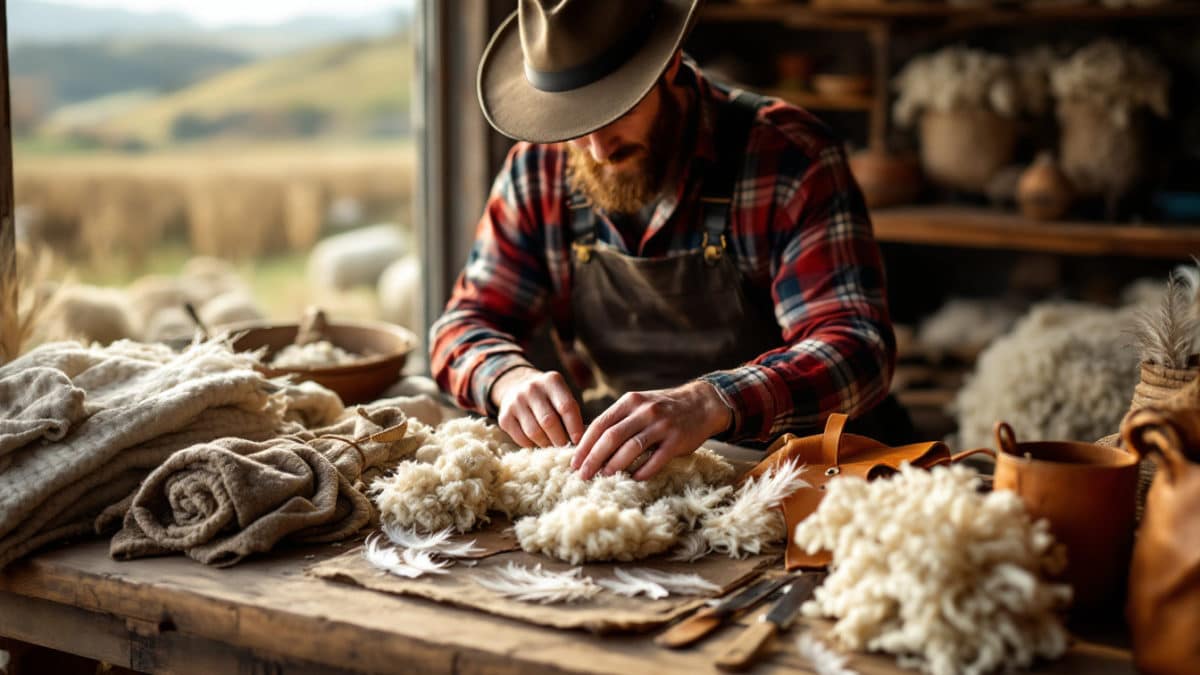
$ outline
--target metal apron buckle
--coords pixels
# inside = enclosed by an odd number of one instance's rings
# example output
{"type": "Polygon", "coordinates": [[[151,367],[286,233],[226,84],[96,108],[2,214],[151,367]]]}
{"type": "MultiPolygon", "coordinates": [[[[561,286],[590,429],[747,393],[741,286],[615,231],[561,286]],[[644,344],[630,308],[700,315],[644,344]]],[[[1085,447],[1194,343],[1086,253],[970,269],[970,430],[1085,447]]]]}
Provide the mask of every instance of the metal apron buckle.
{"type": "Polygon", "coordinates": [[[727,244],[724,234],[720,235],[720,245],[710,244],[709,239],[709,235],[705,231],[701,245],[704,251],[705,261],[711,264],[715,263],[721,259],[727,244]]]}

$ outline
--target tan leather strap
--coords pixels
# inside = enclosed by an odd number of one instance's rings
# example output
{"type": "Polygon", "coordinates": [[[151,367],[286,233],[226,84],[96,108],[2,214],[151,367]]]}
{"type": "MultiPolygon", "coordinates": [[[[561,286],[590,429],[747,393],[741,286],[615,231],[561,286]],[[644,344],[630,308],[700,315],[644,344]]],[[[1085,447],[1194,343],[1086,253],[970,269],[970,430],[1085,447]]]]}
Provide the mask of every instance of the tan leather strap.
{"type": "Polygon", "coordinates": [[[847,415],[840,413],[833,413],[828,416],[822,439],[822,457],[824,466],[836,466],[840,465],[839,456],[839,451],[841,443],[841,439],[848,417],[847,415]]]}

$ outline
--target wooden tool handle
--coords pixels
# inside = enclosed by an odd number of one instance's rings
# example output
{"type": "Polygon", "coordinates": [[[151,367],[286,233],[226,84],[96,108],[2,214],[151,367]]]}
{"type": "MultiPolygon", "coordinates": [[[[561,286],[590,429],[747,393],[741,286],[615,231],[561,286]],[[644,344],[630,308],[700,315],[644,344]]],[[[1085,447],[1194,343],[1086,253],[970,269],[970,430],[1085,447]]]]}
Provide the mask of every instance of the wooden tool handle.
{"type": "Polygon", "coordinates": [[[723,670],[737,671],[742,670],[751,665],[759,654],[777,632],[778,628],[775,623],[768,621],[756,621],[744,630],[717,660],[716,665],[723,670]]]}
{"type": "Polygon", "coordinates": [[[720,626],[722,622],[722,618],[716,615],[711,608],[705,608],[671,627],[657,636],[654,641],[659,646],[670,648],[679,648],[694,642],[720,626]]]}

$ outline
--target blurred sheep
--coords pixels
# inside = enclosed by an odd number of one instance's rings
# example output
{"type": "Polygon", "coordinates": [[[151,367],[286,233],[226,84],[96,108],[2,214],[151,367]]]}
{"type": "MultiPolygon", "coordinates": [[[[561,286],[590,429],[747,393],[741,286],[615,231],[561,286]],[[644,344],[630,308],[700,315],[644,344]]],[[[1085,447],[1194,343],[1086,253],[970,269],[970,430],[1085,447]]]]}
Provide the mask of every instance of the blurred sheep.
{"type": "Polygon", "coordinates": [[[319,290],[346,290],[356,286],[375,286],[386,268],[404,254],[406,247],[402,231],[393,224],[380,224],[329,237],[321,241],[314,248],[308,260],[308,277],[312,285],[319,290]]]}
{"type": "Polygon", "coordinates": [[[129,299],[123,290],[85,285],[66,284],[52,291],[52,298],[40,318],[38,327],[39,337],[44,341],[68,340],[77,339],[87,343],[97,342],[106,345],[118,340],[136,338],[140,332],[137,320],[130,309],[129,299]]]}
{"type": "Polygon", "coordinates": [[[263,320],[264,315],[255,302],[246,292],[234,290],[217,296],[202,305],[198,311],[200,318],[210,330],[215,329],[242,322],[263,320]]]}
{"type": "Polygon", "coordinates": [[[408,255],[388,266],[381,274],[377,288],[381,315],[383,319],[417,332],[420,319],[418,315],[422,296],[422,284],[420,264],[415,255],[408,255]]]}

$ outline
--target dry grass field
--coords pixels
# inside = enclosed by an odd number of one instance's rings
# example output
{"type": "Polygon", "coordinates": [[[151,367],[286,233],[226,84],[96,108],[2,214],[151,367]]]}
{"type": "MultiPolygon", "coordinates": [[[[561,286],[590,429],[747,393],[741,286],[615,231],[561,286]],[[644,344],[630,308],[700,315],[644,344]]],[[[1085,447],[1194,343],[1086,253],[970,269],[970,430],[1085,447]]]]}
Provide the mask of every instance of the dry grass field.
{"type": "MultiPolygon", "coordinates": [[[[19,153],[14,162],[19,234],[31,250],[52,252],[56,274],[92,284],[120,287],[145,274],[173,274],[192,255],[214,256],[232,261],[269,315],[292,316],[314,299],[305,283],[304,264],[309,249],[322,236],[340,228],[375,222],[394,222],[410,228],[416,157],[410,142],[352,146],[314,143],[281,145],[207,144],[202,148],[169,150],[146,155],[19,153]]],[[[367,299],[351,297],[334,300],[346,303],[346,314],[367,315],[372,309],[367,299]]]]}

